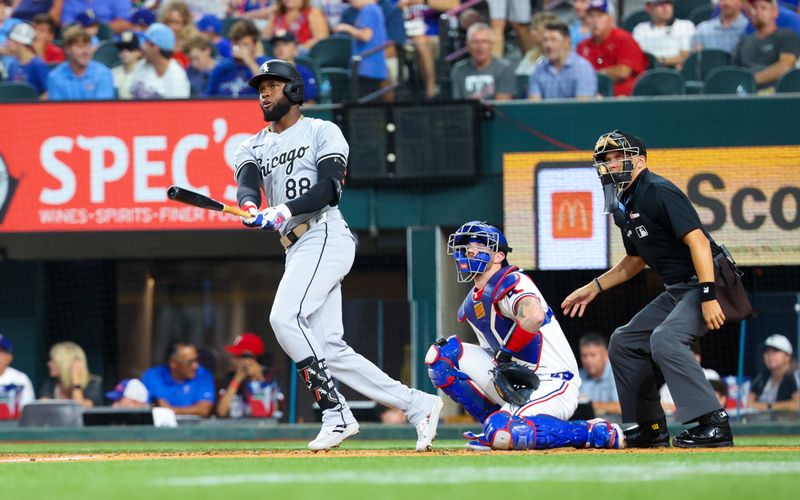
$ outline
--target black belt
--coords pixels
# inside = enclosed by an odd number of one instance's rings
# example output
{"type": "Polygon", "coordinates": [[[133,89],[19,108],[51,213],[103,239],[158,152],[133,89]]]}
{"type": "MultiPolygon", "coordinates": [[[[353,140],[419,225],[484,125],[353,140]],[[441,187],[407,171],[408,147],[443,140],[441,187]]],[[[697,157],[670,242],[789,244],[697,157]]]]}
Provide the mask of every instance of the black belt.
{"type": "Polygon", "coordinates": [[[299,224],[280,238],[280,241],[284,248],[286,250],[299,240],[309,229],[311,225],[307,222],[299,224]]]}

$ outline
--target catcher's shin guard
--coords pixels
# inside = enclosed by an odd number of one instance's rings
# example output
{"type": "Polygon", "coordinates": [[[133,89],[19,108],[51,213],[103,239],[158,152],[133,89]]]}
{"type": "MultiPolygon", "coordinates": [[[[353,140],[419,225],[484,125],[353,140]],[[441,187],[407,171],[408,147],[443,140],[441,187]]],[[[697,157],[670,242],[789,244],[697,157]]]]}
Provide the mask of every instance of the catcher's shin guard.
{"type": "Polygon", "coordinates": [[[463,348],[459,340],[455,335],[447,339],[440,338],[431,346],[426,355],[425,362],[428,366],[428,374],[435,387],[441,390],[456,402],[462,405],[469,414],[479,422],[483,423],[487,416],[499,409],[500,405],[493,402],[476,386],[471,381],[469,376],[459,370],[458,364],[463,352],[463,348]]]}
{"type": "Polygon", "coordinates": [[[297,369],[298,373],[304,381],[307,387],[313,394],[322,411],[337,408],[340,403],[336,392],[334,383],[328,370],[325,359],[318,359],[312,356],[297,362],[297,369]]]}
{"type": "Polygon", "coordinates": [[[511,414],[505,411],[498,411],[489,416],[484,425],[485,439],[493,449],[514,450],[537,449],[547,449],[563,447],[590,448],[618,448],[623,446],[619,427],[600,419],[589,421],[564,421],[548,415],[538,415],[522,417],[511,414]]]}

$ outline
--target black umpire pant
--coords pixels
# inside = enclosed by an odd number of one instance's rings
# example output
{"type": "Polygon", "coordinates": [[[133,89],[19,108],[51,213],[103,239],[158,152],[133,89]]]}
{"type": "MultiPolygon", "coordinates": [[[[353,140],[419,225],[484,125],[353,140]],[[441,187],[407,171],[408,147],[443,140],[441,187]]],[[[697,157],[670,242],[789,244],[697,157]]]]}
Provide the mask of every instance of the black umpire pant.
{"type": "Polygon", "coordinates": [[[721,407],[702,369],[690,349],[690,345],[708,331],[700,308],[698,284],[696,279],[689,282],[666,286],[666,290],[634,316],[629,323],[619,328],[612,334],[609,345],[609,355],[620,400],[623,422],[647,423],[664,418],[664,413],[660,403],[659,386],[665,380],[677,408],[677,419],[684,423],[692,422],[699,417],[721,407]]]}

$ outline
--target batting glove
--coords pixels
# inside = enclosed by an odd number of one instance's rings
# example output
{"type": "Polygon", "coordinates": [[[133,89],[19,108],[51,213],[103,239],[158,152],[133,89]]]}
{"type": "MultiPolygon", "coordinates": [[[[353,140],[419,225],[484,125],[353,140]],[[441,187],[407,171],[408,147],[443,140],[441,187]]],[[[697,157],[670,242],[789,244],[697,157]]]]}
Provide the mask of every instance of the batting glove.
{"type": "Polygon", "coordinates": [[[260,213],[256,204],[251,201],[247,201],[240,207],[245,211],[251,214],[251,218],[240,218],[243,224],[248,227],[261,227],[259,223],[256,223],[256,220],[260,213]]]}
{"type": "Polygon", "coordinates": [[[274,207],[269,207],[254,217],[253,225],[252,227],[258,226],[267,231],[279,231],[292,215],[286,204],[281,204],[274,207]]]}

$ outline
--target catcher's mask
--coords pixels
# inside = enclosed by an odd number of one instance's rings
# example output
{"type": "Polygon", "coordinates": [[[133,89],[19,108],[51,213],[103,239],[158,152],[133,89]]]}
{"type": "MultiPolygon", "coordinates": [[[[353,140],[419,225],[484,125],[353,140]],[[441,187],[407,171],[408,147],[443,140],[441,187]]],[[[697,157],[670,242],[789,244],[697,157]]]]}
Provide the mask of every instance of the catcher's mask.
{"type": "Polygon", "coordinates": [[[473,280],[476,276],[485,272],[491,261],[493,255],[501,250],[507,255],[511,250],[505,237],[499,229],[484,222],[476,221],[471,221],[464,224],[449,236],[447,249],[448,255],[452,255],[456,264],[458,282],[468,282],[473,280]],[[477,248],[478,252],[469,252],[470,247],[477,248]]]}
{"type": "Polygon", "coordinates": [[[646,156],[646,150],[641,140],[620,130],[615,130],[600,136],[594,148],[593,163],[604,186],[612,184],[621,192],[631,181],[634,167],[633,160],[635,156],[646,156]],[[622,169],[612,173],[609,166],[610,162],[606,160],[607,154],[613,152],[622,152],[622,169]]]}

